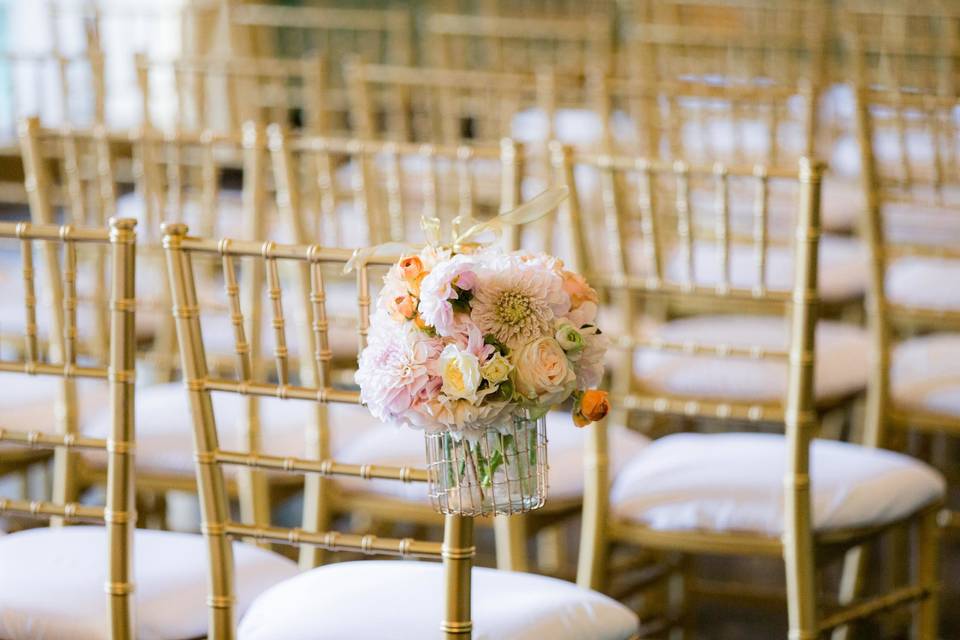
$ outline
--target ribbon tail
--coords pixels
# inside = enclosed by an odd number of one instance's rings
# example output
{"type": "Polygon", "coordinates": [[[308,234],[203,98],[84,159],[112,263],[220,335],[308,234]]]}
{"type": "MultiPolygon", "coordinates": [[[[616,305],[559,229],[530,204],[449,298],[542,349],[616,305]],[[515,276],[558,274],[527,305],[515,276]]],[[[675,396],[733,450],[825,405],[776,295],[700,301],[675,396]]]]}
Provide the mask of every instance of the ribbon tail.
{"type": "Polygon", "coordinates": [[[347,274],[351,272],[359,265],[365,263],[372,257],[377,254],[388,253],[399,254],[422,249],[422,246],[408,243],[394,242],[381,243],[382,244],[359,248],[355,249],[351,257],[344,266],[343,273],[347,274]]]}
{"type": "Polygon", "coordinates": [[[492,231],[497,234],[501,233],[504,226],[515,226],[529,223],[541,218],[550,213],[569,195],[569,189],[565,186],[554,186],[542,192],[527,202],[510,211],[503,213],[488,221],[473,225],[464,232],[455,238],[455,243],[460,244],[473,237],[487,231],[492,231]]]}

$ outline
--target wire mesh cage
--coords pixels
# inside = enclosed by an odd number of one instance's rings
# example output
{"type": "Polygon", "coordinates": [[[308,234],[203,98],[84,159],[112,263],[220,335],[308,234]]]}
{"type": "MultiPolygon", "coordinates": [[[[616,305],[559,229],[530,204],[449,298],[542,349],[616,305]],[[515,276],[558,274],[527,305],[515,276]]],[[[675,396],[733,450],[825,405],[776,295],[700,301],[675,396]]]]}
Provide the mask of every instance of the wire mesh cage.
{"type": "Polygon", "coordinates": [[[434,508],[441,513],[480,516],[521,513],[539,508],[544,504],[547,490],[547,443],[545,418],[532,419],[518,416],[509,418],[507,423],[499,427],[485,430],[477,437],[467,437],[446,432],[426,434],[429,493],[434,508]]]}

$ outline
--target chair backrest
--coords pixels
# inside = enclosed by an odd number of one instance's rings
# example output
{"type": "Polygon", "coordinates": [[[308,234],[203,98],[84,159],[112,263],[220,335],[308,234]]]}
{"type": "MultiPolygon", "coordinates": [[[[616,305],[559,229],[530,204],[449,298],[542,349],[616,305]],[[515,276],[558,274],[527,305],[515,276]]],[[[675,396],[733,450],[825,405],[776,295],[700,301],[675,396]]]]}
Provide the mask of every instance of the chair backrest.
{"type": "Polygon", "coordinates": [[[325,98],[326,62],[322,57],[287,58],[227,56],[182,57],[168,60],[152,59],[139,54],[135,61],[140,90],[143,124],[162,130],[197,131],[207,129],[224,132],[239,132],[244,122],[252,121],[265,124],[272,122],[284,123],[316,133],[327,133],[333,117],[325,98]]]}
{"type": "Polygon", "coordinates": [[[414,64],[412,19],[407,9],[307,7],[281,6],[261,4],[230,3],[226,10],[231,32],[231,50],[234,55],[265,57],[301,58],[311,56],[321,57],[327,62],[322,86],[325,90],[324,103],[331,120],[338,126],[346,120],[347,100],[345,89],[348,79],[343,74],[343,63],[346,56],[356,56],[368,63],[386,63],[407,65],[414,64]]]}
{"type": "Polygon", "coordinates": [[[674,80],[693,77],[746,81],[760,80],[795,83],[801,78],[818,85],[823,69],[829,11],[825,1],[790,0],[771,3],[759,0],[644,0],[633,5],[622,49],[623,57],[619,62],[621,72],[630,75],[640,74],[656,80],[674,80]]]}
{"type": "Polygon", "coordinates": [[[426,17],[424,24],[427,39],[428,57],[432,65],[454,69],[469,69],[506,72],[532,73],[543,67],[553,68],[562,73],[584,73],[591,68],[609,72],[612,56],[612,26],[609,17],[579,16],[574,17],[467,15],[436,13],[426,17]]]}
{"type": "Polygon", "coordinates": [[[456,224],[491,217],[519,205],[523,162],[523,147],[509,139],[489,144],[422,144],[291,135],[273,124],[269,131],[269,142],[274,165],[279,213],[293,233],[292,240],[303,243],[314,237],[331,246],[363,246],[391,241],[402,242],[424,241],[421,219],[435,220],[444,235],[456,224]]]}
{"type": "Polygon", "coordinates": [[[10,142],[15,138],[19,120],[29,116],[38,116],[49,126],[59,125],[88,126],[105,123],[106,114],[106,94],[103,53],[96,48],[80,53],[39,52],[7,51],[0,53],[4,99],[0,104],[0,139],[10,142]]]}
{"type": "MultiPolygon", "coordinates": [[[[873,444],[883,444],[880,426],[888,416],[903,418],[903,412],[891,396],[891,353],[898,335],[939,330],[960,331],[960,313],[944,300],[957,285],[949,276],[929,276],[922,278],[926,293],[917,297],[903,290],[902,278],[910,270],[930,268],[937,274],[942,267],[960,264],[960,179],[958,175],[960,99],[950,88],[922,72],[922,68],[954,68],[957,53],[943,54],[927,49],[923,53],[892,47],[879,54],[870,48],[854,33],[850,39],[855,74],[855,111],[866,206],[862,228],[870,254],[868,314],[875,351],[871,375],[871,415],[866,436],[873,444]]],[[[949,415],[910,409],[910,424],[960,428],[960,421],[949,415]]],[[[900,24],[912,13],[894,14],[900,24]]],[[[918,37],[910,46],[930,44],[918,37]]],[[[945,82],[952,72],[947,76],[933,74],[945,82]]]]}
{"type": "MultiPolygon", "coordinates": [[[[184,376],[194,419],[197,471],[201,490],[203,530],[210,548],[210,636],[227,639],[234,637],[232,535],[285,544],[307,545],[331,551],[349,550],[363,553],[442,559],[446,567],[446,618],[442,626],[448,635],[470,635],[470,567],[473,554],[472,520],[458,516],[446,516],[444,544],[320,530],[305,511],[303,528],[243,525],[230,518],[223,466],[238,465],[265,471],[303,473],[317,481],[334,476],[418,482],[428,479],[424,469],[340,463],[330,458],[322,445],[301,458],[266,455],[251,446],[251,452],[225,451],[218,441],[211,391],[312,402],[315,409],[306,434],[311,442],[323,442],[322,434],[328,427],[328,408],[336,404],[359,405],[360,392],[333,386],[330,376],[330,338],[327,324],[325,275],[341,272],[353,254],[351,250],[302,245],[198,239],[187,236],[186,225],[174,224],[165,227],[164,245],[168,263],[184,376]],[[214,376],[206,365],[207,342],[201,330],[193,265],[195,256],[212,255],[221,259],[234,319],[237,374],[233,379],[214,376]],[[248,268],[239,270],[242,278],[265,272],[265,290],[271,302],[276,368],[272,375],[257,376],[250,362],[235,274],[241,260],[246,260],[248,268]],[[298,374],[290,371],[284,303],[294,296],[308,315],[301,351],[310,364],[298,374]],[[293,276],[288,282],[282,276],[290,271],[293,276]]],[[[356,331],[358,350],[365,344],[370,312],[369,269],[388,266],[393,259],[376,256],[357,265],[354,292],[360,320],[356,331]]]]}
{"type": "Polygon", "coordinates": [[[846,0],[838,5],[838,17],[843,36],[844,51],[846,64],[842,67],[848,81],[858,79],[863,83],[891,87],[909,85],[922,92],[943,95],[956,95],[960,81],[960,8],[949,2],[916,3],[905,0],[885,0],[881,3],[861,0],[846,0]]]}
{"type": "MultiPolygon", "coordinates": [[[[50,431],[39,428],[27,431],[6,428],[0,416],[0,442],[56,450],[58,473],[69,464],[68,458],[83,450],[103,451],[107,457],[108,477],[105,506],[82,504],[65,499],[62,491],[55,491],[52,502],[0,498],[0,514],[47,518],[70,522],[102,522],[107,526],[108,554],[104,561],[108,567],[107,593],[110,637],[116,639],[133,638],[132,535],[136,520],[134,505],[134,445],[133,394],[135,378],[134,305],[135,220],[112,219],[109,229],[25,223],[0,223],[0,238],[20,242],[26,330],[19,352],[0,355],[0,378],[15,373],[62,378],[60,397],[64,403],[65,417],[50,431]],[[78,290],[104,286],[104,281],[86,277],[90,272],[78,268],[78,249],[90,245],[103,247],[111,253],[110,284],[109,356],[106,360],[86,357],[79,352],[77,319],[78,290]],[[76,425],[77,379],[109,380],[111,427],[106,439],[80,435],[76,425]],[[45,356],[42,347],[42,336],[38,335],[37,290],[34,248],[39,249],[44,282],[40,286],[51,291],[52,302],[48,341],[51,347],[45,356]]],[[[88,329],[103,331],[103,325],[88,329]]],[[[29,190],[40,188],[34,182],[29,190]]]]}
{"type": "Polygon", "coordinates": [[[654,157],[682,159],[692,163],[724,162],[738,164],[759,163],[771,166],[794,166],[799,157],[812,154],[815,144],[817,117],[817,89],[809,83],[791,84],[760,84],[752,82],[721,82],[696,78],[650,81],[643,76],[619,77],[593,76],[590,83],[594,108],[603,115],[605,148],[622,150],[654,157]],[[619,112],[629,117],[631,131],[619,130],[614,114],[619,112]]]}
{"type": "MultiPolygon", "coordinates": [[[[671,163],[634,156],[582,154],[555,145],[553,151],[559,181],[572,189],[564,212],[575,242],[576,268],[595,286],[609,294],[620,315],[622,334],[610,337],[617,361],[613,369],[611,405],[626,412],[785,425],[787,442],[785,544],[794,551],[812,544],[808,477],[809,445],[818,425],[813,393],[814,333],[818,315],[817,279],[821,167],[805,159],[793,173],[773,168],[671,163]],[[695,369],[697,357],[781,363],[787,368],[785,397],[767,401],[718,395],[710,397],[689,397],[653,382],[641,383],[634,375],[634,364],[638,355],[690,358],[695,369]],[[674,339],[655,333],[637,331],[643,324],[639,311],[653,309],[664,300],[684,305],[708,305],[711,312],[778,314],[790,323],[786,348],[754,345],[749,339],[718,344],[706,338],[674,339]],[[766,276],[770,247],[764,230],[768,207],[765,195],[771,181],[799,182],[793,253],[793,285],[778,289],[766,276]],[[752,273],[737,272],[729,231],[728,195],[735,180],[752,181],[756,186],[757,235],[753,242],[752,273]],[[698,175],[713,183],[716,200],[716,233],[709,240],[694,237],[688,187],[698,175]],[[600,173],[605,227],[583,224],[574,174],[576,166],[592,166],[600,173]],[[696,247],[706,240],[717,268],[709,280],[698,276],[697,262],[705,257],[696,247]],[[657,180],[673,183],[673,206],[658,207],[651,197],[657,180]],[[672,273],[668,266],[675,251],[680,261],[679,273],[672,273]],[[610,255],[605,265],[597,258],[603,251],[610,255]],[[591,233],[601,236],[599,244],[590,244],[591,233]],[[623,187],[634,184],[635,194],[627,194],[623,187]]],[[[589,435],[588,488],[584,509],[605,513],[607,466],[605,427],[589,435]]]]}
{"type": "MultiPolygon", "coordinates": [[[[269,165],[264,128],[249,123],[241,134],[216,134],[209,131],[176,131],[164,134],[148,127],[130,131],[110,131],[103,127],[81,129],[41,127],[35,118],[22,122],[20,141],[26,175],[39,186],[30,195],[32,221],[48,223],[60,218],[68,224],[100,226],[109,216],[122,215],[139,220],[140,277],[149,279],[164,274],[164,262],[160,246],[160,220],[187,221],[206,233],[229,233],[250,239],[258,237],[252,222],[256,217],[268,217],[271,198],[266,188],[269,165]],[[239,192],[221,187],[230,180],[241,181],[239,192]],[[132,159],[124,156],[123,150],[132,150],[132,159]]],[[[138,312],[144,328],[149,326],[152,333],[148,351],[142,354],[153,366],[157,381],[169,378],[175,369],[175,330],[168,312],[170,292],[166,286],[152,287],[138,298],[138,312]]],[[[103,289],[92,291],[92,308],[105,323],[107,308],[103,289]]],[[[105,257],[94,252],[92,268],[102,273],[105,257]]],[[[95,334],[101,341],[89,348],[106,349],[104,334],[95,334]]]]}
{"type": "MultiPolygon", "coordinates": [[[[393,65],[372,65],[351,61],[346,68],[350,93],[352,125],[355,136],[365,139],[386,139],[398,141],[454,144],[466,141],[490,142],[511,135],[514,117],[523,110],[538,109],[547,114],[553,114],[559,102],[558,94],[576,92],[581,103],[585,103],[583,84],[579,77],[559,76],[551,71],[534,73],[406,67],[393,65]]],[[[552,126],[553,116],[546,118],[552,126]]]]}

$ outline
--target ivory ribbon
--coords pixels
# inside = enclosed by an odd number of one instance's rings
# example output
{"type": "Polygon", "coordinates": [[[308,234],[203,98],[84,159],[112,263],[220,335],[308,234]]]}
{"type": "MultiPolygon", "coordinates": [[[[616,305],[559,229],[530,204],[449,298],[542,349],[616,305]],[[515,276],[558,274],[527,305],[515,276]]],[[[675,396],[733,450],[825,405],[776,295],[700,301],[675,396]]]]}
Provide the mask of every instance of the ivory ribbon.
{"type": "MultiPolygon", "coordinates": [[[[495,241],[502,235],[504,228],[527,224],[535,221],[552,212],[568,195],[569,191],[566,186],[555,186],[547,189],[525,203],[509,211],[502,213],[487,221],[475,223],[461,233],[456,231],[459,227],[460,219],[455,220],[453,240],[450,246],[455,249],[475,237],[486,232],[493,232],[495,241]]],[[[389,242],[356,249],[342,271],[348,273],[377,254],[391,254],[417,252],[428,246],[440,246],[440,221],[436,218],[423,218],[420,223],[428,239],[427,245],[398,242],[389,242]]]]}

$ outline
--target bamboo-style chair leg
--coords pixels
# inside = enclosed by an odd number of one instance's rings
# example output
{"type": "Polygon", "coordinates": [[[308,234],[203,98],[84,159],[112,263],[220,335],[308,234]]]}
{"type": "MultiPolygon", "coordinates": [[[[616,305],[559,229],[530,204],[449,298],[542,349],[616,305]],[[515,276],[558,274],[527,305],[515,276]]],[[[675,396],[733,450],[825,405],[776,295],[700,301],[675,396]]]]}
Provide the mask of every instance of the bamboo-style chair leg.
{"type": "Polygon", "coordinates": [[[549,575],[561,575],[566,561],[566,554],[567,548],[564,529],[562,523],[545,527],[539,530],[536,535],[536,546],[537,550],[536,565],[539,572],[549,575]]]}
{"type": "Polygon", "coordinates": [[[695,561],[694,557],[685,555],[670,582],[668,590],[669,601],[668,606],[671,619],[678,621],[679,625],[672,630],[670,636],[672,640],[693,640],[696,636],[696,607],[694,599],[695,561]]]}
{"type": "Polygon", "coordinates": [[[914,624],[914,639],[919,640],[936,640],[939,626],[939,600],[940,578],[938,574],[940,547],[940,528],[937,517],[939,512],[931,509],[919,522],[916,579],[918,585],[926,590],[927,594],[917,608],[914,624]]]}
{"type": "MultiPolygon", "coordinates": [[[[324,531],[330,526],[329,488],[328,483],[318,476],[306,476],[303,493],[304,509],[303,524],[305,529],[313,531],[324,531]]],[[[323,550],[312,545],[305,545],[300,547],[299,554],[299,563],[301,570],[307,570],[319,566],[325,562],[325,554],[323,550]]]]}
{"type": "MultiPolygon", "coordinates": [[[[840,583],[838,600],[840,605],[850,605],[859,595],[863,585],[865,562],[866,556],[869,551],[867,547],[862,546],[849,550],[845,556],[840,583]]],[[[831,635],[831,640],[846,640],[855,635],[856,625],[845,625],[835,629],[831,635]]]]}
{"type": "Polygon", "coordinates": [[[504,570],[525,572],[529,570],[526,546],[527,534],[527,525],[526,516],[521,515],[517,516],[496,516],[494,522],[495,543],[498,569],[504,570]]]}
{"type": "MultiPolygon", "coordinates": [[[[238,473],[238,495],[241,519],[243,522],[260,526],[270,525],[270,509],[269,488],[266,476],[260,470],[242,469],[238,473]]],[[[268,549],[269,543],[259,541],[248,541],[268,549]]]]}
{"type": "MultiPolygon", "coordinates": [[[[75,451],[59,448],[54,452],[52,498],[55,503],[63,504],[77,501],[79,494],[78,476],[79,470],[79,457],[75,451]]],[[[50,525],[54,527],[63,526],[63,519],[58,517],[50,518],[50,525]]]]}

